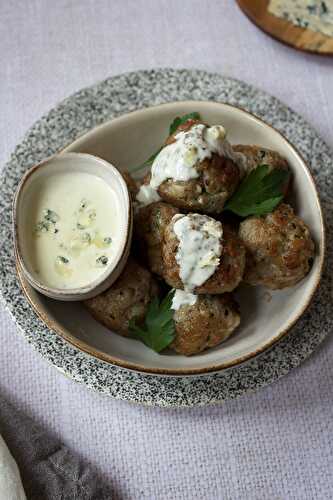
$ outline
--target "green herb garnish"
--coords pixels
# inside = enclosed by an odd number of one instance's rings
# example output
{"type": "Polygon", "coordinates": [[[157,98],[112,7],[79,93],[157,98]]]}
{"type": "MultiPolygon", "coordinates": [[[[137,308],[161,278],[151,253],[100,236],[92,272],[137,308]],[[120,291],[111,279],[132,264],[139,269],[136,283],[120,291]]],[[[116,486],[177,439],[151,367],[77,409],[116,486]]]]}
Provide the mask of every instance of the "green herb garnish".
{"type": "Polygon", "coordinates": [[[160,152],[162,148],[161,146],[159,149],[159,150],[150,157],[143,163],[138,166],[133,168],[129,171],[134,172],[135,172],[145,168],[151,166],[153,162],[157,156],[160,152]]]}
{"type": "Polygon", "coordinates": [[[175,336],[175,327],[173,318],[174,312],[171,308],[174,292],[170,291],[160,304],[159,298],[154,298],[149,305],[143,326],[137,326],[135,318],[132,318],[129,323],[129,331],[134,338],[141,340],[144,344],[152,349],[156,352],[160,352],[172,343],[175,336]]]}
{"type": "MultiPolygon", "coordinates": [[[[176,131],[179,126],[183,124],[187,121],[191,119],[196,120],[200,120],[201,118],[199,113],[197,112],[194,112],[187,114],[180,117],[176,117],[170,125],[169,128],[169,135],[171,135],[176,131]]],[[[160,152],[162,150],[163,146],[161,146],[158,150],[157,152],[156,152],[148,158],[145,162],[138,166],[131,169],[131,172],[135,172],[152,165],[152,164],[157,156],[160,152]]]]}
{"type": "Polygon", "coordinates": [[[174,119],[169,128],[169,135],[172,135],[177,130],[179,126],[184,124],[185,123],[189,120],[200,120],[201,118],[199,113],[197,112],[193,112],[184,115],[180,117],[179,116],[174,119]]]}
{"type": "Polygon", "coordinates": [[[251,215],[262,215],[273,211],[282,200],[284,193],[284,189],[289,179],[290,175],[288,171],[280,169],[276,169],[269,172],[269,165],[258,165],[241,183],[236,191],[226,204],[224,209],[232,212],[240,216],[245,217],[251,215]]]}

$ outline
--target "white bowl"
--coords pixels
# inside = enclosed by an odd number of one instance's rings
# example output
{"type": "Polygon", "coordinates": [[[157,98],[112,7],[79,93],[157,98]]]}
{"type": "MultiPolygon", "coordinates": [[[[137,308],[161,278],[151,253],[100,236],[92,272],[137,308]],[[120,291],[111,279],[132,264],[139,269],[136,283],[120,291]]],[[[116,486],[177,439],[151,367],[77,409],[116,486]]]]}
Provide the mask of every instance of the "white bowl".
{"type": "Polygon", "coordinates": [[[48,326],[81,350],[105,361],[138,371],[156,374],[175,374],[179,375],[202,374],[222,370],[250,359],[269,348],[285,335],[305,311],[319,283],[324,259],[324,226],[322,213],[314,181],[305,162],[293,146],[276,130],[251,114],[232,106],[220,103],[187,101],[165,104],[124,115],[100,126],[84,135],[66,148],[66,152],[81,152],[95,154],[116,165],[118,169],[136,167],[157,150],[167,135],[168,126],[175,116],[195,111],[199,111],[204,120],[211,124],[221,123],[228,129],[228,138],[233,143],[256,144],[279,151],[288,161],[293,172],[293,188],[292,203],[297,212],[308,224],[316,245],[316,255],[310,273],[295,287],[280,291],[267,292],[260,287],[252,288],[242,285],[236,295],[239,300],[241,309],[241,324],[233,336],[221,345],[195,356],[187,357],[169,352],[157,354],[138,341],[122,337],[110,331],[94,320],[80,303],[61,303],[43,297],[30,287],[19,269],[19,274],[25,293],[36,311],[48,326]]]}
{"type": "Polygon", "coordinates": [[[24,176],[19,184],[14,199],[13,214],[15,250],[22,272],[30,285],[41,293],[49,297],[64,301],[75,301],[90,298],[107,289],[118,277],[122,271],[127,260],[131,243],[132,231],[132,212],[131,201],[125,181],[117,169],[112,165],[104,160],[89,154],[68,153],[54,156],[31,168],[24,176]],[[59,173],[68,172],[75,172],[92,173],[103,180],[111,186],[119,202],[120,209],[118,216],[118,224],[121,229],[119,245],[116,252],[115,258],[98,278],[84,286],[76,288],[61,289],[52,287],[42,282],[40,278],[34,271],[30,261],[25,238],[25,225],[27,221],[25,215],[29,210],[31,197],[34,193],[34,184],[43,179],[48,179],[55,171],[59,173]]]}

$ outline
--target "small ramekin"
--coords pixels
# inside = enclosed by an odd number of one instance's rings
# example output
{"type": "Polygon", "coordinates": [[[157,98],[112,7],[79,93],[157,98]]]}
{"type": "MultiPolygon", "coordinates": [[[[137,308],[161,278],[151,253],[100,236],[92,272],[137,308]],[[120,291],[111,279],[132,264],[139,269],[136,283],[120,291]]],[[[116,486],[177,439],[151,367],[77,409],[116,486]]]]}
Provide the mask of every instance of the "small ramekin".
{"type": "Polygon", "coordinates": [[[32,287],[46,296],[63,301],[78,301],[96,296],[111,286],[120,275],[127,261],[131,245],[133,222],[133,214],[131,200],[126,183],[117,168],[103,159],[89,154],[77,153],[63,153],[51,157],[31,168],[23,177],[18,186],[13,203],[13,226],[15,250],[19,265],[25,277],[32,287]],[[54,169],[59,169],[59,171],[91,173],[101,178],[110,185],[118,198],[121,210],[117,216],[121,227],[120,244],[114,261],[108,266],[103,274],[87,285],[77,288],[57,288],[51,287],[40,281],[39,277],[33,273],[28,261],[28,252],[24,252],[25,246],[23,225],[24,218],[22,214],[24,207],[23,198],[36,180],[54,173],[54,169]]]}

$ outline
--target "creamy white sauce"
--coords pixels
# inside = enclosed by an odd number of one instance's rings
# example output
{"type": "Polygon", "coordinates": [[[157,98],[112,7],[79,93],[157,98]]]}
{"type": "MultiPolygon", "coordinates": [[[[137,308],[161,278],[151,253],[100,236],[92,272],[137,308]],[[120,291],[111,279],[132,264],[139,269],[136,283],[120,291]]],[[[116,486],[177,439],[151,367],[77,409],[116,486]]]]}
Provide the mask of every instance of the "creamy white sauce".
{"type": "Polygon", "coordinates": [[[149,188],[145,185],[141,187],[137,196],[137,200],[142,203],[147,204],[151,203],[156,200],[157,190],[160,185],[168,179],[172,179],[176,181],[188,181],[199,177],[199,173],[195,167],[197,163],[209,158],[215,153],[230,159],[236,163],[243,172],[243,155],[234,151],[226,138],[227,133],[222,125],[207,126],[203,124],[197,124],[192,127],[188,131],[180,132],[175,136],[175,142],[164,147],[157,156],[152,164],[149,188]]]}
{"type": "Polygon", "coordinates": [[[198,296],[189,292],[186,292],[182,290],[175,290],[174,296],[173,297],[172,304],[171,308],[174,310],[177,310],[184,305],[190,305],[190,306],[194,305],[197,301],[198,296]]]}
{"type": "Polygon", "coordinates": [[[278,17],[285,19],[302,28],[307,28],[313,31],[321,33],[328,36],[333,36],[333,0],[327,0],[323,1],[315,0],[270,0],[268,10],[270,13],[278,17]]]}
{"type": "Polygon", "coordinates": [[[184,286],[185,292],[192,292],[196,287],[200,286],[208,280],[214,273],[219,265],[222,251],[222,241],[223,231],[221,222],[215,220],[205,215],[191,214],[184,216],[178,214],[172,219],[175,220],[173,229],[179,241],[176,257],[176,260],[179,266],[179,274],[184,286]]]}
{"type": "Polygon", "coordinates": [[[55,173],[48,177],[35,182],[27,204],[29,208],[25,216],[24,231],[24,244],[29,262],[33,272],[42,283],[51,287],[70,289],[88,285],[102,275],[114,261],[120,242],[117,224],[117,215],[120,209],[118,200],[112,188],[103,180],[95,175],[79,172],[55,173]]]}
{"type": "Polygon", "coordinates": [[[161,199],[157,191],[149,185],[142,185],[136,197],[137,201],[143,206],[145,206],[158,201],[161,199]]]}

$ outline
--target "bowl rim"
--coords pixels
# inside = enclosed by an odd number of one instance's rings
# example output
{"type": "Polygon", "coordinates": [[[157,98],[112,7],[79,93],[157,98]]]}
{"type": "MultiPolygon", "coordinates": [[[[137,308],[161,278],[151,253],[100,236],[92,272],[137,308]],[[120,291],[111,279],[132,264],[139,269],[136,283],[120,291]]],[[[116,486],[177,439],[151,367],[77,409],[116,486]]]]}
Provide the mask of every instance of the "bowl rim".
{"type": "Polygon", "coordinates": [[[303,315],[310,305],[319,286],[323,271],[326,252],[326,232],[325,221],[318,191],[313,175],[306,161],[299,151],[281,132],[261,118],[239,106],[233,105],[222,101],[204,100],[185,100],[180,101],[172,101],[135,110],[110,119],[88,131],[81,134],[74,140],[65,145],[57,154],[67,154],[67,148],[86,136],[103,128],[112,122],[123,120],[130,116],[147,112],[152,109],[156,110],[173,105],[178,106],[193,104],[219,105],[230,107],[250,116],[275,132],[287,143],[300,159],[303,164],[316,195],[320,219],[321,239],[321,251],[318,255],[319,259],[315,282],[311,291],[300,312],[288,322],[287,326],[272,339],[246,355],[240,356],[231,361],[200,368],[172,368],[150,367],[121,359],[106,353],[77,338],[68,330],[52,319],[40,309],[39,305],[29,293],[15,248],[15,257],[17,274],[23,291],[28,301],[34,309],[39,318],[52,330],[73,346],[82,352],[109,364],[132,371],[157,376],[179,376],[179,377],[210,374],[220,372],[240,365],[251,360],[260,354],[270,349],[287,334],[303,315]]]}
{"type": "Polygon", "coordinates": [[[23,274],[32,287],[47,297],[57,300],[77,300],[86,298],[95,290],[102,286],[116,272],[119,265],[124,257],[131,231],[131,200],[126,183],[119,170],[109,162],[95,155],[77,152],[65,152],[60,155],[59,153],[54,154],[29,168],[21,178],[14,195],[12,207],[12,214],[15,256],[18,261],[23,274]],[[126,229],[123,240],[119,249],[119,258],[110,266],[97,278],[93,281],[80,287],[66,289],[49,286],[40,281],[34,277],[27,267],[24,259],[22,253],[19,235],[20,231],[19,226],[19,203],[24,189],[28,180],[40,170],[48,166],[60,157],[71,159],[83,157],[90,162],[98,163],[105,170],[112,170],[121,186],[123,193],[126,206],[126,229]]]}

